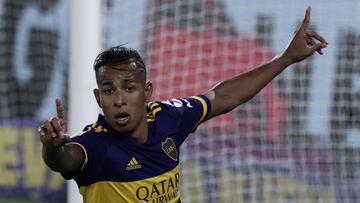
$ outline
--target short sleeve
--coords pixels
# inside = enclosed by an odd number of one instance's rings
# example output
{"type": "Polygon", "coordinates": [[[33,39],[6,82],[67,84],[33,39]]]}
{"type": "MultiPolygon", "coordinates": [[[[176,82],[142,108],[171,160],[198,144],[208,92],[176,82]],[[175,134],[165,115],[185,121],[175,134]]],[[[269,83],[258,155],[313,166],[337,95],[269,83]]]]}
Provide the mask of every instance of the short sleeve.
{"type": "Polygon", "coordinates": [[[70,142],[68,143],[77,145],[82,148],[85,154],[85,160],[81,168],[81,170],[78,174],[71,176],[64,174],[62,174],[65,179],[69,179],[73,178],[78,184],[79,186],[83,185],[87,185],[88,180],[84,177],[96,177],[97,175],[97,165],[101,164],[101,160],[99,156],[98,156],[100,152],[99,151],[101,143],[101,141],[96,134],[94,134],[90,132],[87,132],[79,136],[72,137],[70,142]]]}
{"type": "MultiPolygon", "coordinates": [[[[182,143],[184,140],[190,133],[195,131],[198,126],[205,120],[211,108],[210,106],[210,102],[206,96],[202,95],[193,96],[189,97],[171,99],[161,102],[164,108],[169,116],[169,122],[175,123],[175,128],[177,128],[178,136],[180,136],[179,141],[182,143]]],[[[171,124],[167,125],[170,126],[174,126],[171,124]]]]}

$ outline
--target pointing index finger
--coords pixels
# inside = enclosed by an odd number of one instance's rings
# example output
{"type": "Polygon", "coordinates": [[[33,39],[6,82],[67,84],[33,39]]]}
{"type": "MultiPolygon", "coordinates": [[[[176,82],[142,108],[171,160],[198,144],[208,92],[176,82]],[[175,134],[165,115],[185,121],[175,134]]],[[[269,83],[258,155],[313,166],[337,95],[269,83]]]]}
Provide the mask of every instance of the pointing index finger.
{"type": "Polygon", "coordinates": [[[56,105],[57,117],[61,119],[65,119],[65,112],[63,104],[61,99],[60,98],[56,98],[56,105]]]}

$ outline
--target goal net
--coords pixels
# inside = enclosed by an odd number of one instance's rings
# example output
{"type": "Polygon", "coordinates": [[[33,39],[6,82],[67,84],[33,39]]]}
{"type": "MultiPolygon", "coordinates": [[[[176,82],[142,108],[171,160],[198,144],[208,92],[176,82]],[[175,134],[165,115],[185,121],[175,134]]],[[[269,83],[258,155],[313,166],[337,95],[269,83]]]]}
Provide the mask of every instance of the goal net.
{"type": "MultiPolygon", "coordinates": [[[[307,6],[312,5],[311,28],[322,34],[330,43],[323,56],[315,55],[303,62],[292,65],[250,101],[231,112],[204,123],[184,143],[181,150],[181,183],[182,202],[196,203],[287,202],[332,202],[351,203],[360,201],[360,23],[359,0],[338,1],[334,0],[310,0],[306,1],[264,0],[103,0],[103,47],[122,44],[139,50],[145,61],[155,90],[153,99],[158,100],[195,95],[204,92],[219,82],[266,62],[281,52],[302,20],[307,6]]],[[[41,158],[41,147],[36,130],[43,120],[55,115],[54,97],[61,96],[67,106],[69,51],[69,0],[0,0],[0,195],[0,203],[24,200],[32,202],[65,202],[66,186],[61,177],[46,168],[41,158]]]]}
{"type": "Polygon", "coordinates": [[[55,97],[62,97],[67,104],[67,95],[68,37],[68,12],[67,1],[63,0],[35,1],[11,0],[0,0],[0,124],[0,202],[4,203],[21,201],[52,202],[66,201],[66,185],[60,175],[52,172],[46,167],[41,157],[41,144],[38,136],[37,129],[43,121],[55,115],[55,97]]]}
{"type": "Polygon", "coordinates": [[[123,44],[138,49],[144,57],[154,86],[154,100],[195,95],[206,91],[217,83],[265,62],[281,52],[302,20],[307,6],[312,5],[311,28],[322,34],[330,43],[323,56],[315,55],[305,61],[292,65],[249,102],[229,113],[202,124],[195,133],[188,138],[181,150],[182,176],[182,202],[355,202],[360,201],[360,75],[360,31],[358,25],[360,17],[355,15],[360,9],[360,4],[355,0],[340,2],[333,0],[312,1],[260,0],[249,1],[241,0],[195,0],[179,1],[167,0],[131,1],[107,0],[104,14],[105,46],[123,44]]]}

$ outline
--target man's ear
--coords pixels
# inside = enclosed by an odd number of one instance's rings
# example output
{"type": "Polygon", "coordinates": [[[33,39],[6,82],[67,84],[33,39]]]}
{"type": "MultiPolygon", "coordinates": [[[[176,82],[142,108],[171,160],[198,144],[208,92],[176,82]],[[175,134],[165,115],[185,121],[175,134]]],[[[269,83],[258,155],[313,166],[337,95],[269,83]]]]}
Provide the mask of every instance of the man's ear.
{"type": "Polygon", "coordinates": [[[151,81],[147,81],[145,85],[145,101],[146,103],[150,102],[150,101],[152,94],[153,88],[152,83],[151,81]]]}
{"type": "Polygon", "coordinates": [[[95,97],[99,107],[102,108],[101,102],[99,89],[95,88],[93,91],[95,97]]]}

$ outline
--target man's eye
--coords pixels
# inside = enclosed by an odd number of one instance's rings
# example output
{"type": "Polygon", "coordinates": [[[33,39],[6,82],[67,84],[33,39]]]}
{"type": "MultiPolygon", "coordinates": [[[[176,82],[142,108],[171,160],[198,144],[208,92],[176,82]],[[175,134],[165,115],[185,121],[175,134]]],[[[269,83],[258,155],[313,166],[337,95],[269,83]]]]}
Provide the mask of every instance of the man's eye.
{"type": "Polygon", "coordinates": [[[104,89],[103,92],[105,94],[111,94],[112,92],[112,90],[110,89],[104,89]]]}
{"type": "Polygon", "coordinates": [[[127,86],[129,87],[126,87],[126,91],[131,92],[135,90],[135,87],[131,86],[127,86]]]}

